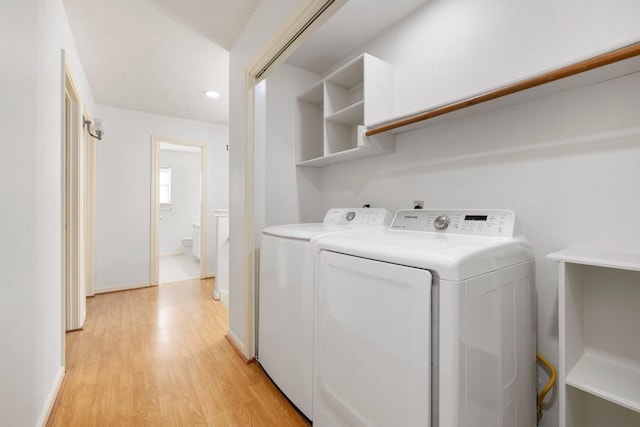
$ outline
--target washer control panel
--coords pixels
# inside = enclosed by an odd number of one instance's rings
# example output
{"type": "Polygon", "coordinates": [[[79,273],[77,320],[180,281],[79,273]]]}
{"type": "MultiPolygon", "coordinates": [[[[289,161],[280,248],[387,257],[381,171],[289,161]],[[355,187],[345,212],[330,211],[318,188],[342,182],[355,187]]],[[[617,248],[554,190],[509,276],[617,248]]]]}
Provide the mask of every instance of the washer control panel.
{"type": "Polygon", "coordinates": [[[326,214],[323,223],[329,225],[342,225],[365,226],[380,226],[389,225],[391,218],[390,212],[383,208],[332,208],[326,214]]]}
{"type": "Polygon", "coordinates": [[[439,210],[424,209],[420,210],[401,210],[397,212],[391,224],[390,229],[399,230],[471,235],[512,237],[515,223],[515,214],[509,210],[483,210],[443,209],[439,210]]]}

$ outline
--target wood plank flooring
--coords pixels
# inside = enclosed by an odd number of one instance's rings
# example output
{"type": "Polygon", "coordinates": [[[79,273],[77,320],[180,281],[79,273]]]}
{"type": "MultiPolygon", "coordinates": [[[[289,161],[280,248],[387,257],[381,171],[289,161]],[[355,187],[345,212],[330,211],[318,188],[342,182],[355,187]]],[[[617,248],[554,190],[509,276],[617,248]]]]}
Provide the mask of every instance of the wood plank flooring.
{"type": "Polygon", "coordinates": [[[246,364],[225,337],[228,325],[228,315],[223,305],[211,298],[213,283],[213,279],[186,281],[137,290],[99,295],[87,301],[87,320],[83,330],[68,333],[66,337],[66,376],[47,426],[307,426],[308,422],[296,411],[271,382],[257,364],[246,364]]]}

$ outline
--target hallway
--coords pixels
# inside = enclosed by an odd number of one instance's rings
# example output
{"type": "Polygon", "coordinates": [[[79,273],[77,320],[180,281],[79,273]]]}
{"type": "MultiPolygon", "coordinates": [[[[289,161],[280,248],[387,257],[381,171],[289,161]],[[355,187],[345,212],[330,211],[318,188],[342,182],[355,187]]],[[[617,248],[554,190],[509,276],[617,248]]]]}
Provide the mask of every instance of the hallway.
{"type": "Polygon", "coordinates": [[[66,376],[47,426],[91,426],[108,425],[131,426],[149,425],[158,426],[303,426],[308,425],[270,381],[256,363],[246,365],[226,339],[228,316],[225,307],[212,299],[213,279],[188,281],[129,291],[98,295],[87,300],[87,320],[83,330],[66,334],[66,376]]]}

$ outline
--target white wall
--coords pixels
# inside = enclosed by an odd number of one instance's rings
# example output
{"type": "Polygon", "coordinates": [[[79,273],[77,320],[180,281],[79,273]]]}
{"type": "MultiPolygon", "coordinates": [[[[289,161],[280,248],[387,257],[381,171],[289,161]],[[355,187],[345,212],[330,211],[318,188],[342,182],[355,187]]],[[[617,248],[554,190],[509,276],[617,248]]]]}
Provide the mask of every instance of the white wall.
{"type": "MultiPolygon", "coordinates": [[[[40,425],[44,423],[63,372],[62,347],[61,209],[62,167],[62,82],[61,49],[66,49],[78,86],[88,87],[82,67],[75,67],[77,56],[61,0],[27,0],[19,2],[4,2],[0,7],[0,24],[5,35],[0,40],[3,62],[0,89],[0,167],[4,173],[0,184],[0,270],[2,274],[0,281],[0,339],[2,346],[0,353],[0,425],[23,426],[40,425]]],[[[90,90],[83,90],[84,102],[92,102],[90,90]]]]}
{"type": "Polygon", "coordinates": [[[506,0],[432,0],[403,22],[381,35],[376,41],[367,44],[364,50],[394,65],[394,111],[398,116],[475,94],[549,70],[638,39],[638,28],[640,5],[636,0],[616,0],[609,2],[585,2],[581,0],[547,0],[532,2],[522,2],[506,0]]]}
{"type": "Polygon", "coordinates": [[[320,169],[296,167],[295,134],[296,110],[295,97],[305,91],[319,80],[318,75],[287,64],[282,64],[266,79],[266,91],[264,159],[257,157],[256,164],[263,163],[265,167],[265,177],[263,184],[265,195],[265,213],[264,224],[257,231],[266,226],[285,224],[322,221],[323,215],[320,204],[320,169]]]}
{"type": "MultiPolygon", "coordinates": [[[[640,199],[634,196],[640,183],[640,123],[640,74],[634,75],[491,112],[448,121],[396,136],[396,154],[323,168],[321,178],[322,208],[360,204],[367,200],[393,211],[411,206],[413,199],[425,200],[426,207],[477,208],[506,208],[515,210],[521,232],[531,241],[537,258],[538,350],[558,367],[557,264],[544,259],[546,253],[573,245],[592,245],[617,251],[637,251],[640,229],[634,222],[640,199]]],[[[628,0],[586,5],[577,1],[524,3],[503,1],[434,0],[407,21],[351,55],[345,61],[365,50],[388,61],[394,65],[394,109],[400,114],[474,94],[640,38],[640,3],[628,0]]],[[[557,401],[543,417],[540,426],[558,426],[557,401]]]]}
{"type": "Polygon", "coordinates": [[[171,180],[172,204],[171,209],[161,210],[159,225],[159,252],[161,256],[182,253],[184,249],[181,242],[183,238],[192,237],[193,229],[193,224],[200,224],[200,179],[201,159],[199,153],[168,150],[160,150],[160,167],[171,167],[172,182],[171,180]]]}
{"type": "Polygon", "coordinates": [[[245,208],[244,204],[245,188],[244,174],[245,160],[244,144],[245,140],[245,112],[247,107],[245,89],[247,68],[252,64],[270,36],[284,21],[301,0],[274,0],[267,2],[262,2],[234,45],[230,53],[230,194],[229,202],[230,216],[230,272],[229,333],[240,342],[245,342],[244,304],[246,295],[244,272],[245,261],[249,255],[244,244],[245,237],[244,224],[245,208]]]}
{"type": "Polygon", "coordinates": [[[207,156],[207,206],[208,270],[214,267],[212,256],[214,252],[213,225],[214,216],[211,209],[228,207],[229,174],[227,145],[229,140],[227,126],[163,116],[101,105],[97,105],[95,115],[103,119],[106,127],[106,132],[97,149],[96,198],[96,292],[103,292],[110,289],[134,287],[148,284],[150,279],[149,272],[150,253],[151,139],[153,135],[206,144],[207,156]]]}

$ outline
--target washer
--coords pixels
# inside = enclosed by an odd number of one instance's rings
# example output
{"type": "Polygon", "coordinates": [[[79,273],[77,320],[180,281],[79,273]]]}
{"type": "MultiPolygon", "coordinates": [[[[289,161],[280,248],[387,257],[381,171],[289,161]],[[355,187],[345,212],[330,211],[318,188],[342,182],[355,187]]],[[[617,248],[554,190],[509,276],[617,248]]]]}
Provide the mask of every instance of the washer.
{"type": "Polygon", "coordinates": [[[356,209],[331,209],[326,213],[323,223],[280,225],[263,229],[261,239],[258,344],[258,361],[270,377],[281,390],[305,416],[312,420],[313,310],[314,252],[310,242],[317,237],[361,229],[388,228],[392,216],[387,210],[379,208],[360,208],[356,209]]]}
{"type": "Polygon", "coordinates": [[[535,362],[534,255],[524,239],[513,237],[514,213],[506,210],[408,210],[397,212],[389,229],[360,231],[318,238],[313,244],[317,253],[314,325],[314,390],[313,397],[314,427],[354,426],[535,427],[535,362]]]}

